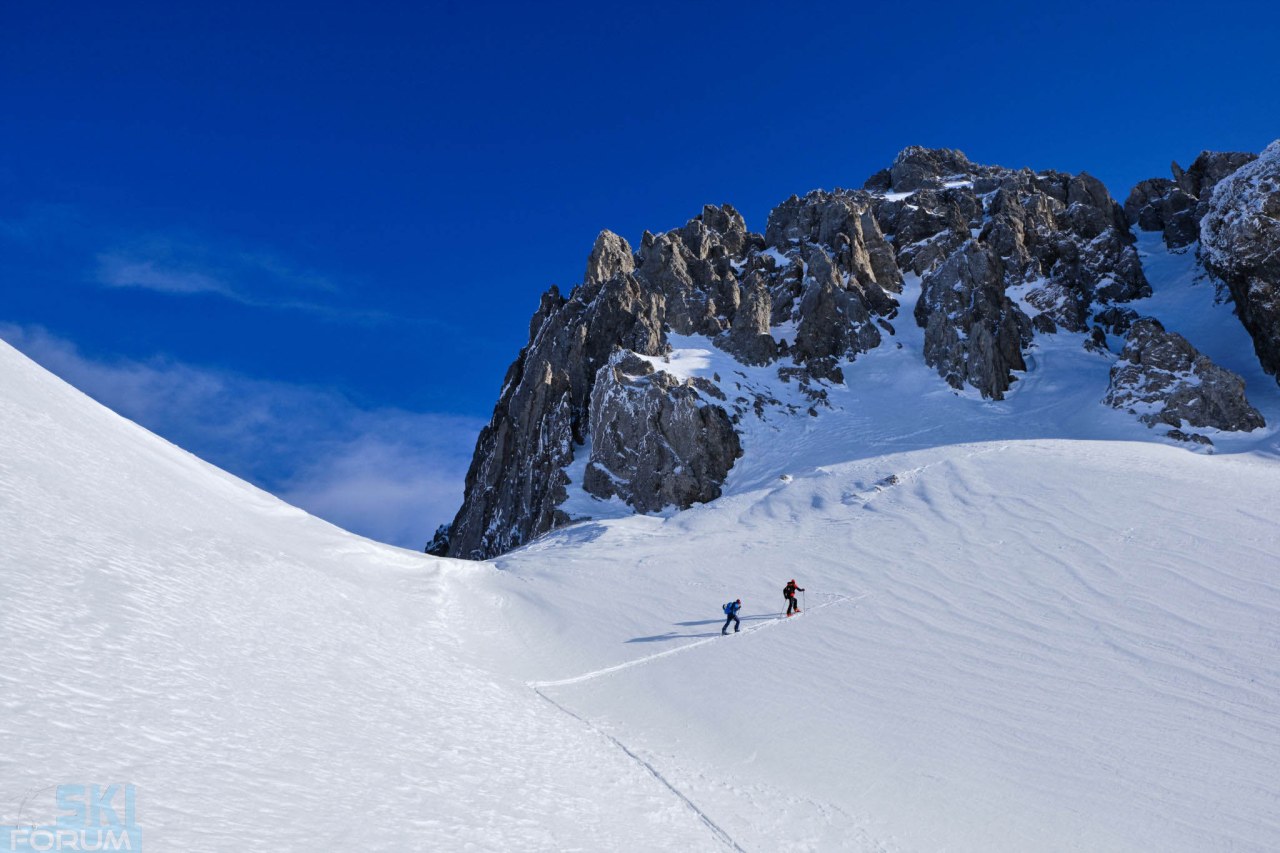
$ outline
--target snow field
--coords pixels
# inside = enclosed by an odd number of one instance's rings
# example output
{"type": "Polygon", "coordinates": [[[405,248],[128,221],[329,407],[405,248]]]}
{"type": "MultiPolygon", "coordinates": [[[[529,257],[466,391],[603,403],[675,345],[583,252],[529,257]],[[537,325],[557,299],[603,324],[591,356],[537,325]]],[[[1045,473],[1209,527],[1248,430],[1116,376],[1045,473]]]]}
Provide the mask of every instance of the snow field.
{"type": "MultiPolygon", "coordinates": [[[[1280,394],[1252,357],[1249,339],[1210,283],[1197,279],[1193,252],[1170,254],[1157,234],[1138,238],[1155,295],[1133,304],[1247,379],[1250,398],[1270,424],[1249,434],[1213,433],[1217,456],[1193,451],[1100,404],[1114,357],[1083,350],[1084,335],[1037,336],[1026,371],[1001,403],[946,388],[921,358],[922,336],[910,316],[920,282],[909,276],[893,338],[845,368],[847,385],[828,387],[831,404],[812,419],[782,413],[808,401],[770,368],[742,367],[701,338],[673,338],[674,354],[654,365],[682,376],[718,377],[726,394],[765,392],[781,404],[740,422],[746,453],[730,474],[724,499],[687,511],[579,524],[496,561],[518,587],[522,606],[504,612],[504,629],[521,638],[538,681],[567,708],[609,731],[703,808],[744,849],[1172,850],[1271,849],[1280,845],[1276,814],[1279,731],[1266,709],[1277,699],[1277,540],[1264,512],[1279,488],[1274,424],[1280,423],[1280,394]],[[779,588],[792,574],[826,601],[857,601],[786,623],[784,632],[754,633],[727,644],[718,637],[720,602],[742,596],[748,625],[782,607],[779,588]]],[[[575,510],[590,513],[590,497],[576,496],[575,510]]]]}
{"type": "Polygon", "coordinates": [[[1280,497],[1273,465],[1150,444],[1032,441],[950,448],[944,461],[921,464],[930,450],[819,471],[769,491],[740,495],[648,525],[613,523],[593,541],[571,541],[572,529],[501,560],[496,584],[540,605],[499,611],[505,628],[524,640],[530,667],[554,699],[624,743],[713,819],[743,849],[964,850],[1142,850],[1269,849],[1280,835],[1275,808],[1280,727],[1272,712],[1280,687],[1276,534],[1265,516],[1249,509],[1280,497]],[[780,623],[781,585],[793,574],[808,591],[808,613],[780,623]],[[744,635],[722,640],[718,604],[738,596],[744,600],[744,635]],[[898,485],[857,489],[900,471],[898,485]]]}
{"type": "MultiPolygon", "coordinates": [[[[617,505],[487,564],[438,560],[361,540],[292,508],[116,417],[0,343],[0,825],[53,820],[52,785],[134,782],[147,849],[729,850],[1280,850],[1280,588],[1275,573],[1280,544],[1269,509],[1280,501],[1280,390],[1251,360],[1247,335],[1195,274],[1192,256],[1167,253],[1156,235],[1139,242],[1156,294],[1136,305],[1248,380],[1250,398],[1273,425],[1246,435],[1214,434],[1214,454],[1187,448],[1100,404],[1113,358],[1083,351],[1081,335],[1038,336],[1028,371],[999,404],[950,390],[920,358],[921,335],[909,316],[920,282],[909,278],[894,338],[854,362],[817,417],[783,413],[810,402],[772,369],[742,368],[703,339],[684,338],[660,369],[713,377],[729,395],[765,393],[780,402],[742,420],[745,452],[719,501],[679,513],[613,518],[617,505]],[[805,614],[782,620],[782,584],[793,575],[807,589],[805,614]],[[722,638],[720,604],[742,597],[743,634],[722,638]]],[[[575,513],[603,507],[578,493],[575,513]]]]}
{"type": "Polygon", "coordinates": [[[702,830],[699,820],[617,749],[550,707],[519,681],[471,660],[449,610],[470,606],[465,590],[480,567],[430,558],[362,540],[283,504],[117,417],[0,344],[0,676],[0,824],[54,822],[53,785],[134,782],[145,847],[157,850],[335,849],[539,850],[608,848],[621,836],[645,849],[687,849],[677,839],[702,830]]]}

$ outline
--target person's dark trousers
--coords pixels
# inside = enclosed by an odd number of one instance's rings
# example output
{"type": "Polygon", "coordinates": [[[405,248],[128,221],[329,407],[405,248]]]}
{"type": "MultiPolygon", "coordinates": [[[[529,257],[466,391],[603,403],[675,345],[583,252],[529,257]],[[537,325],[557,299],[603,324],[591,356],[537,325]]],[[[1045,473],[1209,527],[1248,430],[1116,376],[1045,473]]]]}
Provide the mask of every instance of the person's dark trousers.
{"type": "Polygon", "coordinates": [[[736,614],[730,613],[727,618],[726,622],[722,630],[722,634],[726,634],[730,623],[734,623],[735,632],[738,632],[740,628],[740,624],[736,614]]]}
{"type": "Polygon", "coordinates": [[[788,598],[787,615],[791,615],[793,611],[799,612],[798,602],[796,598],[793,596],[788,598]]]}

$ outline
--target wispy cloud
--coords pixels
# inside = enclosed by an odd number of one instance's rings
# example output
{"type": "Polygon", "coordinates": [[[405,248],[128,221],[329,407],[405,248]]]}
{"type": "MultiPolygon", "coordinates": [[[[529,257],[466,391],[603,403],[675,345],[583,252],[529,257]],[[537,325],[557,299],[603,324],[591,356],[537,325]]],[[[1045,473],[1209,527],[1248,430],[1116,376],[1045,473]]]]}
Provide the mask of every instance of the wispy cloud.
{"type": "Polygon", "coordinates": [[[136,238],[123,245],[97,255],[96,281],[106,286],[136,288],[177,295],[216,294],[247,305],[286,308],[320,305],[316,298],[340,295],[341,290],[331,278],[291,263],[269,252],[243,249],[229,244],[187,237],[154,234],[136,238]]]}
{"type": "Polygon", "coordinates": [[[367,308],[368,282],[316,269],[269,248],[245,244],[235,238],[176,229],[164,231],[127,230],[93,221],[72,205],[34,205],[12,216],[0,219],[0,243],[10,270],[18,266],[56,272],[63,282],[122,290],[141,290],[177,298],[201,297],[223,299],[246,307],[303,314],[328,322],[368,325],[439,326],[438,320],[367,308]]]}
{"type": "Polygon", "coordinates": [[[166,268],[153,261],[130,258],[114,254],[99,255],[98,281],[110,287],[130,287],[175,294],[215,293],[237,299],[235,291],[226,283],[200,271],[166,268]]]}
{"type": "Polygon", "coordinates": [[[250,307],[299,312],[332,322],[434,324],[429,320],[398,316],[388,312],[358,307],[344,303],[344,288],[327,276],[292,264],[270,253],[164,237],[151,236],[130,246],[98,254],[95,282],[110,288],[134,288],[178,296],[210,294],[250,307]]]}
{"type": "Polygon", "coordinates": [[[462,487],[475,438],[483,424],[478,418],[392,409],[363,409],[331,390],[252,378],[169,360],[98,360],[86,357],[70,343],[40,328],[0,324],[0,336],[47,368],[115,410],[181,446],[319,516],[370,538],[420,549],[438,524],[450,521],[461,501],[462,487]]]}

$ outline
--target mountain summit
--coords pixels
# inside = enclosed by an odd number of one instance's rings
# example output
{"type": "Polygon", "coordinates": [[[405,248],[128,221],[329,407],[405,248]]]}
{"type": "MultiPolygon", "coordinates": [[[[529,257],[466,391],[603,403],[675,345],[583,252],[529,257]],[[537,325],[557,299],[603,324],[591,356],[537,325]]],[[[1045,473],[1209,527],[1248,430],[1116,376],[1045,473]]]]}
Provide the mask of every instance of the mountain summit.
{"type": "MultiPolygon", "coordinates": [[[[582,282],[566,297],[554,286],[544,294],[531,322],[529,341],[509,370],[491,420],[479,436],[459,514],[432,546],[439,553],[475,559],[502,554],[574,519],[685,507],[717,498],[751,446],[752,420],[772,423],[774,434],[808,428],[780,421],[827,417],[844,410],[833,398],[842,390],[859,390],[849,370],[870,352],[904,348],[936,374],[936,385],[977,403],[1001,401],[1036,371],[1036,355],[1069,340],[1106,364],[1084,404],[1119,408],[1148,426],[1169,426],[1156,435],[1210,447],[1216,434],[1255,430],[1266,418],[1246,399],[1244,379],[1197,348],[1205,344],[1186,335],[1188,317],[1168,315],[1167,299],[1153,300],[1150,266],[1193,280],[1205,271],[1228,290],[1268,374],[1280,366],[1276,213],[1279,143],[1262,155],[1204,152],[1187,171],[1174,164],[1174,178],[1143,181],[1122,206],[1091,175],[978,165],[956,150],[909,147],[856,190],[815,191],[787,199],[771,212],[763,234],[752,232],[733,206],[709,206],[678,230],[644,234],[636,249],[614,232],[602,231],[590,253],[582,282]],[[714,350],[720,370],[683,372],[671,367],[674,353],[714,350]],[[1139,253],[1143,233],[1163,236],[1162,252],[1139,253]]],[[[1219,323],[1239,323],[1218,310],[1219,323]]]]}

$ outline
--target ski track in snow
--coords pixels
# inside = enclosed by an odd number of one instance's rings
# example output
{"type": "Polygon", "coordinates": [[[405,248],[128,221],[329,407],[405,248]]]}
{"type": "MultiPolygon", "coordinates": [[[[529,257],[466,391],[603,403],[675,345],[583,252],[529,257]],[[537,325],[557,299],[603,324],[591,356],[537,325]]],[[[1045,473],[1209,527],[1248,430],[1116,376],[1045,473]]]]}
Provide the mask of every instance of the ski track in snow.
{"type": "Polygon", "coordinates": [[[1273,522],[1248,508],[1280,501],[1280,482],[1273,464],[1259,457],[1205,456],[1149,443],[1068,443],[1045,440],[961,446],[815,469],[792,480],[668,518],[614,522],[574,553],[550,540],[503,560],[509,579],[546,587],[547,602],[571,596],[555,647],[590,661],[647,624],[592,617],[599,601],[618,597],[653,620],[690,588],[706,605],[755,588],[754,578],[806,575],[810,590],[860,588],[872,597],[862,620],[822,620],[821,630],[775,632],[744,656],[739,644],[705,641],[563,679],[576,714],[606,727],[746,846],[807,849],[1269,849],[1261,840],[1280,830],[1268,804],[1278,797],[1272,759],[1280,756],[1280,729],[1270,710],[1280,695],[1278,592],[1268,573],[1280,550],[1273,522]],[[801,738],[812,758],[800,768],[785,750],[765,746],[774,735],[737,707],[796,715],[816,738],[801,738]],[[790,794],[789,817],[813,826],[808,841],[778,843],[783,824],[756,815],[790,794]],[[694,769],[719,760],[745,781],[727,788],[694,769]],[[711,686],[731,666],[731,704],[695,724],[724,698],[711,686]],[[780,678],[796,692],[790,702],[762,685],[780,678]],[[661,569],[658,593],[645,586],[645,574],[661,569]],[[731,758],[741,748],[753,753],[746,766],[731,758]],[[694,724],[700,737],[679,735],[694,724]]]}
{"type": "Polygon", "coordinates": [[[588,729],[613,745],[633,761],[642,767],[656,780],[668,790],[693,812],[722,845],[742,853],[747,853],[730,835],[650,763],[639,756],[615,737],[602,730],[590,721],[548,696],[539,687],[534,687],[535,693],[557,709],[580,723],[588,729]]]}
{"type": "Polygon", "coordinates": [[[467,630],[450,607],[484,567],[432,558],[359,539],[282,503],[117,417],[0,344],[0,697],[0,846],[7,846],[5,826],[53,824],[56,785],[134,783],[145,849],[238,851],[252,849],[600,850],[621,836],[645,848],[682,850],[703,825],[640,767],[538,700],[512,674],[470,654],[467,630]]]}
{"type": "MultiPolygon", "coordinates": [[[[565,686],[579,683],[615,673],[620,671],[647,664],[659,659],[685,653],[702,646],[721,641],[724,637],[711,637],[684,644],[675,648],[576,676],[552,681],[528,681],[528,686],[536,689],[565,686]]],[[[747,634],[773,627],[780,623],[789,621],[790,617],[779,616],[731,633],[732,634],[747,634]]],[[[837,604],[856,601],[866,597],[868,594],[853,596],[835,596],[833,600],[820,603],[805,611],[817,610],[837,604]]]]}
{"type": "MultiPolygon", "coordinates": [[[[695,648],[719,641],[723,642],[727,637],[703,639],[669,650],[569,678],[552,681],[534,681],[527,684],[537,695],[611,743],[646,770],[690,809],[712,832],[721,843],[741,853],[747,853],[737,842],[685,793],[678,788],[651,763],[637,754],[616,737],[602,730],[592,722],[546,694],[543,689],[578,684],[635,667],[649,664],[659,659],[688,652],[695,648]]],[[[834,595],[833,600],[815,605],[812,609],[807,608],[800,616],[837,604],[864,599],[868,594],[853,596],[834,595]]],[[[737,634],[753,633],[787,621],[794,617],[781,616],[732,633],[737,634]]]]}

